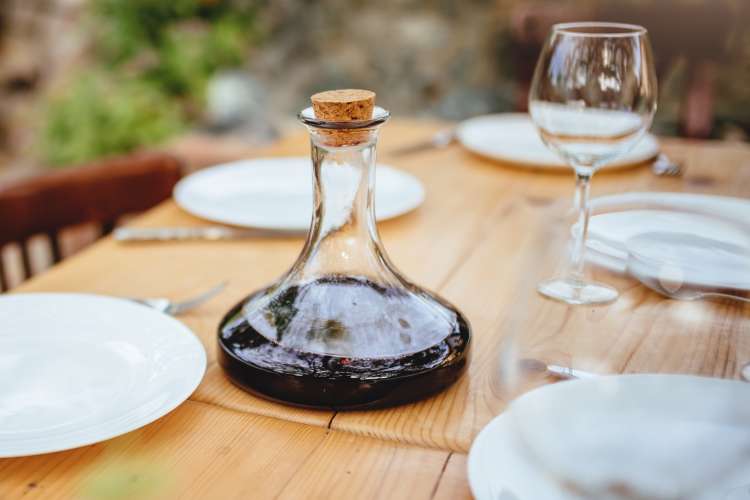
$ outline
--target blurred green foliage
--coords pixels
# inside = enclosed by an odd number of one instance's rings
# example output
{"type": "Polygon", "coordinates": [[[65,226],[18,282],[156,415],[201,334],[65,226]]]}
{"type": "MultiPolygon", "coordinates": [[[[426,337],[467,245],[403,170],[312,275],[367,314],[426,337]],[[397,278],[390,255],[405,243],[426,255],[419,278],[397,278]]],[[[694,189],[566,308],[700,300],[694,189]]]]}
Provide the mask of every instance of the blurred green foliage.
{"type": "Polygon", "coordinates": [[[91,24],[95,40],[92,47],[92,62],[72,74],[66,87],[49,101],[44,113],[44,127],[40,136],[40,151],[45,161],[53,165],[62,165],[87,161],[101,156],[126,152],[145,145],[156,144],[199,120],[203,108],[206,84],[217,70],[241,65],[260,36],[257,21],[258,0],[91,0],[91,24]]]}
{"type": "Polygon", "coordinates": [[[66,165],[85,161],[110,154],[129,151],[144,145],[156,143],[184,129],[184,114],[179,103],[167,97],[155,87],[137,79],[124,79],[119,81],[102,73],[86,72],[74,80],[63,95],[51,101],[46,112],[44,132],[41,137],[41,146],[46,161],[53,165],[66,165]]]}
{"type": "Polygon", "coordinates": [[[77,497],[87,500],[126,500],[137,499],[141,500],[161,498],[174,486],[174,475],[167,470],[155,458],[143,457],[131,459],[117,458],[113,456],[100,461],[84,475],[77,497]]]}

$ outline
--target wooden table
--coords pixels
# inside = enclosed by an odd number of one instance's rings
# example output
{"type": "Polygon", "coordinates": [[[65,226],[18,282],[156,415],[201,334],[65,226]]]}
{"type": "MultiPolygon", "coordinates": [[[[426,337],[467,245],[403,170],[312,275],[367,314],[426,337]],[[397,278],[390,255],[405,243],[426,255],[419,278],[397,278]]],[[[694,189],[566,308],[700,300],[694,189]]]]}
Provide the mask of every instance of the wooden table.
{"type": "MultiPolygon", "coordinates": [[[[172,413],[145,428],[93,446],[35,457],[0,460],[0,498],[145,498],[469,498],[465,456],[476,433],[507,404],[497,381],[499,342],[510,330],[523,330],[524,344],[541,356],[604,372],[672,371],[734,377],[740,362],[750,360],[750,307],[724,302],[685,303],[665,300],[627,278],[604,276],[621,290],[621,300],[605,308],[572,308],[536,297],[529,281],[548,269],[534,260],[551,215],[564,210],[573,190],[572,175],[542,173],[494,163],[469,154],[458,146],[401,157],[389,157],[387,151],[428,137],[445,124],[393,121],[383,128],[380,160],[410,171],[424,182],[427,192],[426,204],[411,214],[380,224],[380,231],[391,258],[409,278],[446,296],[468,315],[474,330],[474,349],[468,372],[454,387],[437,396],[415,404],[379,411],[339,413],[291,408],[256,398],[231,386],[214,360],[216,327],[222,314],[247,293],[275,279],[292,264],[304,241],[300,238],[261,238],[243,241],[121,245],[106,239],[17,289],[21,291],[81,291],[126,296],[158,296],[183,297],[224,280],[231,280],[226,293],[181,318],[204,341],[210,361],[205,379],[189,400],[172,413]]],[[[664,150],[686,162],[687,172],[682,178],[656,178],[644,167],[596,175],[593,195],[633,190],[706,192],[748,197],[750,193],[750,149],[747,145],[664,140],[664,150]]],[[[197,225],[204,223],[184,213],[170,200],[133,222],[138,226],[197,225]]],[[[259,155],[308,155],[308,142],[302,131],[259,155]]]]}

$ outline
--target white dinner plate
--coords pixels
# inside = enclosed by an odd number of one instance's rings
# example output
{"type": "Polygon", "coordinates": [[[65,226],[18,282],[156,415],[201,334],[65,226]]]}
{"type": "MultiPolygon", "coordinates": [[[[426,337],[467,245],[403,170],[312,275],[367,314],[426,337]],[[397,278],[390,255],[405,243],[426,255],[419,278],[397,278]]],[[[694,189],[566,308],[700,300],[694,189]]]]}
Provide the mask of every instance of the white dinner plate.
{"type": "Polygon", "coordinates": [[[711,291],[719,289],[742,291],[750,291],[750,246],[740,246],[713,239],[706,238],[693,233],[644,233],[628,240],[627,245],[629,257],[628,270],[630,274],[655,283],[659,283],[659,287],[675,292],[684,288],[691,288],[700,291],[711,291]]]}
{"type": "MultiPolygon", "coordinates": [[[[599,377],[552,384],[529,392],[514,402],[508,411],[492,420],[478,435],[471,448],[468,460],[468,478],[472,492],[478,500],[572,500],[577,497],[564,492],[547,473],[545,467],[556,468],[568,477],[581,478],[591,484],[600,481],[609,485],[611,478],[622,479],[621,474],[625,470],[629,480],[636,476],[640,488],[658,488],[661,476],[666,473],[678,482],[689,481],[697,474],[723,474],[726,463],[743,456],[745,461],[750,450],[750,407],[742,402],[750,401],[750,384],[737,381],[681,375],[639,374],[599,377]]],[[[723,499],[738,488],[750,488],[750,464],[746,463],[727,475],[716,489],[706,493],[702,499],[723,499]]]]}
{"type": "MultiPolygon", "coordinates": [[[[460,123],[457,130],[458,140],[470,151],[485,157],[526,167],[557,170],[570,168],[554,153],[545,146],[527,113],[503,113],[479,116],[460,123]]],[[[654,135],[646,134],[627,154],[611,163],[604,166],[602,170],[626,167],[641,163],[653,158],[659,153],[659,145],[654,135]]]]}
{"type": "MultiPolygon", "coordinates": [[[[245,227],[294,232],[303,232],[309,228],[312,212],[312,161],[306,157],[281,157],[277,158],[260,158],[224,164],[201,170],[181,180],[175,187],[174,197],[178,205],[189,213],[211,221],[245,227]]],[[[378,164],[376,172],[375,206],[377,220],[384,220],[404,214],[418,207],[424,200],[424,189],[419,180],[409,174],[391,167],[378,164]]]]}
{"type": "MultiPolygon", "coordinates": [[[[671,233],[690,234],[728,244],[750,248],[750,201],[738,198],[710,195],[683,193],[644,192],[640,193],[626,193],[600,197],[591,201],[592,212],[611,211],[592,216],[590,223],[587,247],[587,260],[601,267],[620,273],[626,272],[628,254],[626,244],[631,239],[647,233],[671,233]]],[[[573,233],[577,230],[573,225],[573,233]]]]}
{"type": "Polygon", "coordinates": [[[94,295],[52,293],[8,295],[0,297],[0,457],[24,456],[59,451],[96,443],[139,428],[170,412],[189,397],[202,379],[206,365],[206,353],[201,343],[188,328],[175,319],[144,306],[126,300],[94,295]]]}

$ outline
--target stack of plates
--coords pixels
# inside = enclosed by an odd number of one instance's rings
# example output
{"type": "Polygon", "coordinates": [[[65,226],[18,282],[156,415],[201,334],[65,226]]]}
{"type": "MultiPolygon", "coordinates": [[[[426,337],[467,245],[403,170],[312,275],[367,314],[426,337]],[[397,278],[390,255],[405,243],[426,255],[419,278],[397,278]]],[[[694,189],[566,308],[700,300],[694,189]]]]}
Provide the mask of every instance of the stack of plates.
{"type": "MultiPolygon", "coordinates": [[[[683,246],[677,236],[671,238],[677,248],[688,245],[688,241],[699,238],[703,241],[714,241],[720,246],[728,245],[746,250],[750,256],[750,201],[737,198],[681,193],[629,193],[598,198],[592,201],[592,210],[596,212],[614,210],[592,217],[590,222],[587,258],[592,263],[616,272],[623,273],[627,271],[628,255],[628,243],[634,240],[643,242],[645,236],[650,234],[667,235],[681,235],[685,241],[683,246]]],[[[711,269],[704,269],[704,273],[710,273],[711,269]]],[[[720,276],[717,270],[717,287],[720,276]]],[[[578,231],[575,225],[573,231],[578,231]]]]}

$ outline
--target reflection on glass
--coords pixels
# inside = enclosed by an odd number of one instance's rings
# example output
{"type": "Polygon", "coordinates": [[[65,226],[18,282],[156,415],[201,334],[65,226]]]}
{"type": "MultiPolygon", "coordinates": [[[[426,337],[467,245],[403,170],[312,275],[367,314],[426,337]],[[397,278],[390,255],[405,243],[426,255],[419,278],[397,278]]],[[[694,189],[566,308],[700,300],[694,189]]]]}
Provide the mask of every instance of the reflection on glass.
{"type": "Polygon", "coordinates": [[[443,299],[405,279],[388,259],[379,237],[374,214],[375,163],[378,128],[389,117],[386,110],[376,107],[372,120],[352,122],[326,122],[316,119],[309,107],[299,115],[311,134],[314,197],[313,216],[306,244],[294,265],[272,285],[252,294],[227,313],[219,330],[220,361],[233,381],[244,388],[270,398],[297,405],[330,408],[372,408],[417,400],[447,387],[459,377],[466,365],[471,330],[463,314],[443,299]]]}
{"type": "MultiPolygon", "coordinates": [[[[737,211],[733,225],[728,218],[702,216],[707,220],[694,226],[697,231],[714,226],[711,237],[680,232],[653,233],[645,223],[638,233],[628,234],[621,258],[632,281],[628,296],[608,308],[568,307],[532,292],[536,282],[551,272],[567,243],[569,231],[563,223],[564,216],[551,209],[535,210],[535,219],[528,225],[526,249],[518,264],[529,271],[515,283],[512,313],[499,328],[499,395],[510,404],[501,418],[508,439],[496,455],[508,459],[496,476],[518,499],[595,500],[722,500],[734,497],[750,476],[750,384],[741,381],[744,366],[750,359],[745,305],[737,299],[746,297],[750,288],[750,265],[746,223],[737,211]],[[526,478],[515,482],[516,472],[526,478]]],[[[646,202],[642,205],[623,204],[623,212],[645,213],[650,206],[646,202]]]]}
{"type": "Polygon", "coordinates": [[[638,26],[608,23],[571,23],[555,25],[540,56],[535,72],[529,98],[530,114],[545,144],[573,168],[576,175],[576,207],[579,212],[579,222],[569,270],[566,276],[542,282],[537,289],[544,295],[571,304],[590,304],[611,302],[617,298],[618,292],[608,285],[587,281],[584,276],[584,264],[589,215],[588,201],[590,180],[598,168],[629,151],[650,126],[656,107],[657,91],[651,51],[646,30],[638,26]]]}

